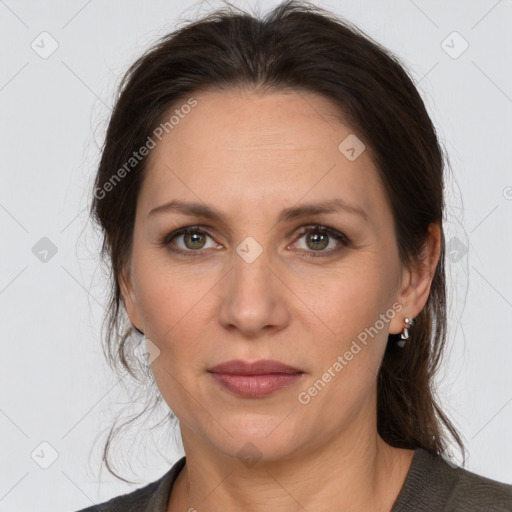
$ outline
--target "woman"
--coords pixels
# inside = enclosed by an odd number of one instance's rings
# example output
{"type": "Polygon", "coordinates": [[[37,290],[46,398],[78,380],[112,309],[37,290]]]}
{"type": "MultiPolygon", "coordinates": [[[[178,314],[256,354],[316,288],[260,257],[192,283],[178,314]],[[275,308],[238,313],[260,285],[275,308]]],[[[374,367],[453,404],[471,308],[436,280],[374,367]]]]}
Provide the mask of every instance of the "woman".
{"type": "Polygon", "coordinates": [[[144,336],[151,370],[160,394],[179,421],[185,456],[155,483],[86,510],[116,511],[337,510],[370,511],[512,510],[512,487],[457,467],[441,457],[452,442],[465,451],[459,435],[434,398],[433,380],[445,343],[446,319],[443,219],[443,154],[420,95],[396,57],[349,24],[307,3],[285,2],[262,20],[236,11],[222,10],[166,36],[127,72],[110,121],[95,184],[92,212],[104,232],[103,253],[111,260],[113,285],[107,342],[111,358],[130,370],[129,342],[137,331],[144,336]],[[124,310],[130,320],[128,331],[122,331],[124,310]]]}

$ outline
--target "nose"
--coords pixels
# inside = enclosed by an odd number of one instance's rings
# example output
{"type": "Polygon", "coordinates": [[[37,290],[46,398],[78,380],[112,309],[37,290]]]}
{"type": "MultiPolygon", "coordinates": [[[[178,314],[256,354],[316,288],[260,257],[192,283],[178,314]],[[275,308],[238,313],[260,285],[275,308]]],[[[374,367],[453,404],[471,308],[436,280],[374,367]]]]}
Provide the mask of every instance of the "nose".
{"type": "Polygon", "coordinates": [[[246,338],[256,338],[260,336],[266,336],[272,332],[276,332],[286,327],[289,321],[289,310],[287,302],[287,288],[279,278],[276,269],[272,268],[264,250],[255,261],[249,262],[235,253],[233,259],[231,270],[223,280],[222,301],[219,312],[219,321],[224,328],[231,331],[237,331],[246,338]]]}

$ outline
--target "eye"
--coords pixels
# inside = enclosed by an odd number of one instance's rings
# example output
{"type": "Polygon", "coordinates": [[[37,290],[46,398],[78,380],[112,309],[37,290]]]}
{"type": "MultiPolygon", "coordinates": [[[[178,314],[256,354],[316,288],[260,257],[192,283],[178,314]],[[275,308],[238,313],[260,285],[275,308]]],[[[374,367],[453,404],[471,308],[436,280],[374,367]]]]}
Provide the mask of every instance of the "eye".
{"type": "Polygon", "coordinates": [[[162,242],[162,245],[167,246],[174,252],[190,256],[202,255],[203,249],[215,248],[215,244],[209,235],[197,227],[196,226],[182,228],[167,235],[162,242]],[[208,238],[212,240],[213,244],[205,245],[208,238]],[[173,244],[177,245],[174,247],[171,245],[173,244]]]}
{"type": "MultiPolygon", "coordinates": [[[[327,226],[314,225],[303,228],[297,235],[299,242],[303,237],[306,245],[298,248],[304,251],[307,257],[326,257],[338,252],[351,245],[350,241],[345,235],[334,229],[327,226]]],[[[174,231],[165,236],[160,245],[167,247],[170,251],[188,256],[200,256],[208,249],[219,249],[223,247],[216,243],[210,235],[202,230],[197,226],[189,226],[174,231]],[[208,239],[211,240],[210,244],[207,243],[208,239]]]]}
{"type": "Polygon", "coordinates": [[[314,225],[303,229],[298,235],[300,240],[304,238],[305,247],[300,247],[307,252],[306,257],[322,257],[331,255],[339,252],[350,245],[350,241],[345,235],[334,229],[326,226],[314,225]]]}

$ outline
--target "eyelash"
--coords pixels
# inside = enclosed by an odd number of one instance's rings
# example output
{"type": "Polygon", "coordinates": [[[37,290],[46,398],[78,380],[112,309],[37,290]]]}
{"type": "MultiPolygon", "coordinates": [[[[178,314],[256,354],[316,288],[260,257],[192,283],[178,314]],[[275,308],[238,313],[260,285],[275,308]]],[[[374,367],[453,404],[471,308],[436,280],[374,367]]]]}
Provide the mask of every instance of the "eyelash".
{"type": "MultiPolygon", "coordinates": [[[[298,234],[298,240],[308,233],[319,233],[328,235],[338,241],[342,246],[328,251],[306,251],[306,257],[326,257],[338,253],[346,247],[351,246],[351,241],[342,233],[328,226],[318,225],[313,225],[303,228],[298,234]]],[[[200,229],[199,226],[189,226],[173,231],[165,236],[159,245],[166,247],[173,252],[181,254],[188,257],[192,257],[201,256],[206,250],[185,250],[178,248],[171,248],[170,245],[173,239],[181,235],[195,233],[206,235],[212,238],[208,233],[200,229]]]]}

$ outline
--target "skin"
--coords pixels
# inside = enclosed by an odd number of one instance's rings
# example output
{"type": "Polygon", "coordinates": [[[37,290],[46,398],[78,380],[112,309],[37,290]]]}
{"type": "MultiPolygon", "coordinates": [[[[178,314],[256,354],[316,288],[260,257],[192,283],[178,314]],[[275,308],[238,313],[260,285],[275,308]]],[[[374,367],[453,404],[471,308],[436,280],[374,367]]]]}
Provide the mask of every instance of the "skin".
{"type": "Polygon", "coordinates": [[[405,317],[416,317],[425,305],[440,252],[440,229],[432,224],[422,265],[406,269],[399,260],[391,210],[368,148],[352,162],[337,147],[353,130],[333,117],[334,106],[322,96],[293,92],[256,93],[236,89],[196,94],[198,105],[152,150],[145,179],[138,198],[131,259],[121,279],[123,300],[130,319],[161,352],[151,365],[161,395],[178,418],[187,462],[172,490],[168,510],[227,511],[390,510],[404,482],[414,451],[390,447],[378,434],[376,424],[376,379],[389,334],[402,332],[405,317]],[[265,398],[242,398],[220,387],[206,370],[216,364],[233,359],[275,359],[304,371],[298,382],[265,398]],[[297,394],[311,387],[363,331],[389,310],[397,313],[308,404],[299,403],[297,394]],[[311,202],[322,202],[338,197],[365,211],[368,219],[348,213],[318,214],[278,223],[282,209],[311,202]],[[174,212],[148,216],[150,210],[172,199],[206,203],[226,215],[225,223],[174,212]],[[352,243],[345,247],[330,236],[325,244],[315,245],[314,235],[302,234],[300,229],[313,225],[328,226],[344,234],[352,243]],[[249,235],[257,241],[263,252],[249,264],[235,250],[249,235]],[[184,226],[199,226],[199,241],[178,235],[166,248],[161,242],[169,233],[184,226]],[[236,453],[250,441],[262,458],[249,468],[236,453]],[[197,257],[173,253],[171,247],[204,252],[197,257]]]}

